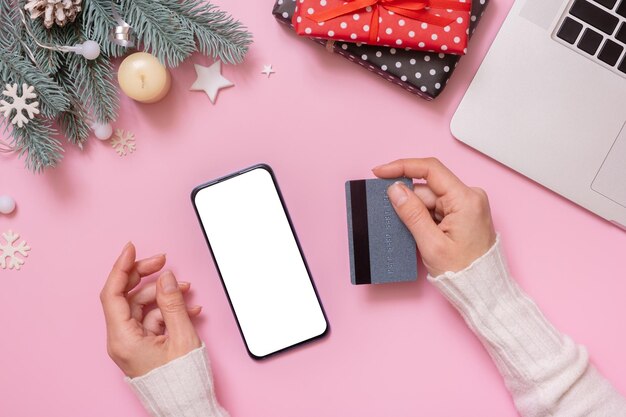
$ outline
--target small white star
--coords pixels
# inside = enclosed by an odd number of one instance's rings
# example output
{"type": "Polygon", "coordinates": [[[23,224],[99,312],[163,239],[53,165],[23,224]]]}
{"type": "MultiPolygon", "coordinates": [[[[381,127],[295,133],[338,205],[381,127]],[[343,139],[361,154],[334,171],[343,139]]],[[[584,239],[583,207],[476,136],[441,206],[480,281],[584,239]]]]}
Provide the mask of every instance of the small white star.
{"type": "Polygon", "coordinates": [[[214,104],[220,89],[234,86],[234,84],[221,75],[221,61],[217,61],[209,67],[205,67],[200,65],[194,64],[195,69],[198,77],[189,90],[196,91],[204,91],[208,96],[212,104],[214,104]]]}
{"type": "Polygon", "coordinates": [[[268,78],[269,78],[271,74],[275,73],[276,72],[272,69],[272,65],[270,64],[268,65],[264,65],[264,67],[263,71],[261,71],[262,74],[266,74],[268,78]]]}

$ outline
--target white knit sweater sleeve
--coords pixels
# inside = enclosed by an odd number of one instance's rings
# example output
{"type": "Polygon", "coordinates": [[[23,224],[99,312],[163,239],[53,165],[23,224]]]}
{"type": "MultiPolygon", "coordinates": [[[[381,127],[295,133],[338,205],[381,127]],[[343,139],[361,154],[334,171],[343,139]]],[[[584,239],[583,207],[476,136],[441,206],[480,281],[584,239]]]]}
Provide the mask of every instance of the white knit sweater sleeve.
{"type": "Polygon", "coordinates": [[[154,417],[228,417],[227,413],[220,406],[216,400],[210,366],[204,344],[199,348],[194,350],[185,355],[149,372],[143,376],[125,379],[133,389],[148,412],[154,417]]]}
{"type": "Polygon", "coordinates": [[[525,417],[553,416],[566,417],[591,416],[621,417],[626,415],[626,401],[590,363],[586,349],[576,344],[568,337],[559,333],[545,318],[531,299],[522,291],[510,276],[498,240],[488,252],[463,271],[455,273],[449,272],[429,279],[456,308],[486,348],[500,371],[521,415],[525,417]]]}

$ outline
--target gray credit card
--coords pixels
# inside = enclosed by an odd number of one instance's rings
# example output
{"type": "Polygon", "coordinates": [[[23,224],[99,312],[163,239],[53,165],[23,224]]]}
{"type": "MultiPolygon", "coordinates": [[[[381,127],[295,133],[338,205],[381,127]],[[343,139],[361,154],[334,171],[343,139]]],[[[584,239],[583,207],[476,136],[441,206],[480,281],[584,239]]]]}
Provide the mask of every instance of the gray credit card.
{"type": "Polygon", "coordinates": [[[346,194],[351,274],[351,283],[357,285],[412,281],[417,280],[417,261],[415,241],[406,227],[398,217],[387,196],[387,188],[397,181],[402,181],[411,189],[413,180],[406,178],[395,179],[374,179],[347,181],[345,185],[346,194]]]}

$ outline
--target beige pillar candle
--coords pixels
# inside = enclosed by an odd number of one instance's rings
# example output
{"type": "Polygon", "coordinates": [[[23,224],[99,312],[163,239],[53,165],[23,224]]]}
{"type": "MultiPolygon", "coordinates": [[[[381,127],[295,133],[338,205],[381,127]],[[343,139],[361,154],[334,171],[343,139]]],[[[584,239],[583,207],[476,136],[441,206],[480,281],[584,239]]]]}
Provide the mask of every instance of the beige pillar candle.
{"type": "Polygon", "coordinates": [[[153,103],[159,101],[168,93],[171,83],[171,78],[168,70],[160,62],[155,56],[144,52],[138,52],[130,55],[124,59],[119,68],[118,73],[118,81],[122,90],[126,95],[135,100],[144,103],[153,103]]]}

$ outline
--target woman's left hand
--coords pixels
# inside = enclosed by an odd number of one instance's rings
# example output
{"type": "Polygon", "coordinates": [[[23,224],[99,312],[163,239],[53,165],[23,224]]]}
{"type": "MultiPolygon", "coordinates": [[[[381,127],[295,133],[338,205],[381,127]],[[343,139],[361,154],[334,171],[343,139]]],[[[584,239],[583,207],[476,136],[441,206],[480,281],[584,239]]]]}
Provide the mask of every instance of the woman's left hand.
{"type": "Polygon", "coordinates": [[[107,347],[109,355],[125,374],[130,377],[140,376],[181,356],[201,346],[201,342],[192,323],[190,318],[199,315],[201,306],[187,307],[183,296],[190,288],[190,283],[178,282],[172,272],[166,271],[161,274],[156,282],[137,287],[143,277],[159,272],[165,264],[165,255],[158,255],[142,260],[136,261],[136,251],[133,243],[128,243],[115,263],[100,296],[105,316],[107,328],[107,347]],[[157,307],[145,313],[144,308],[156,302],[157,307]]]}

